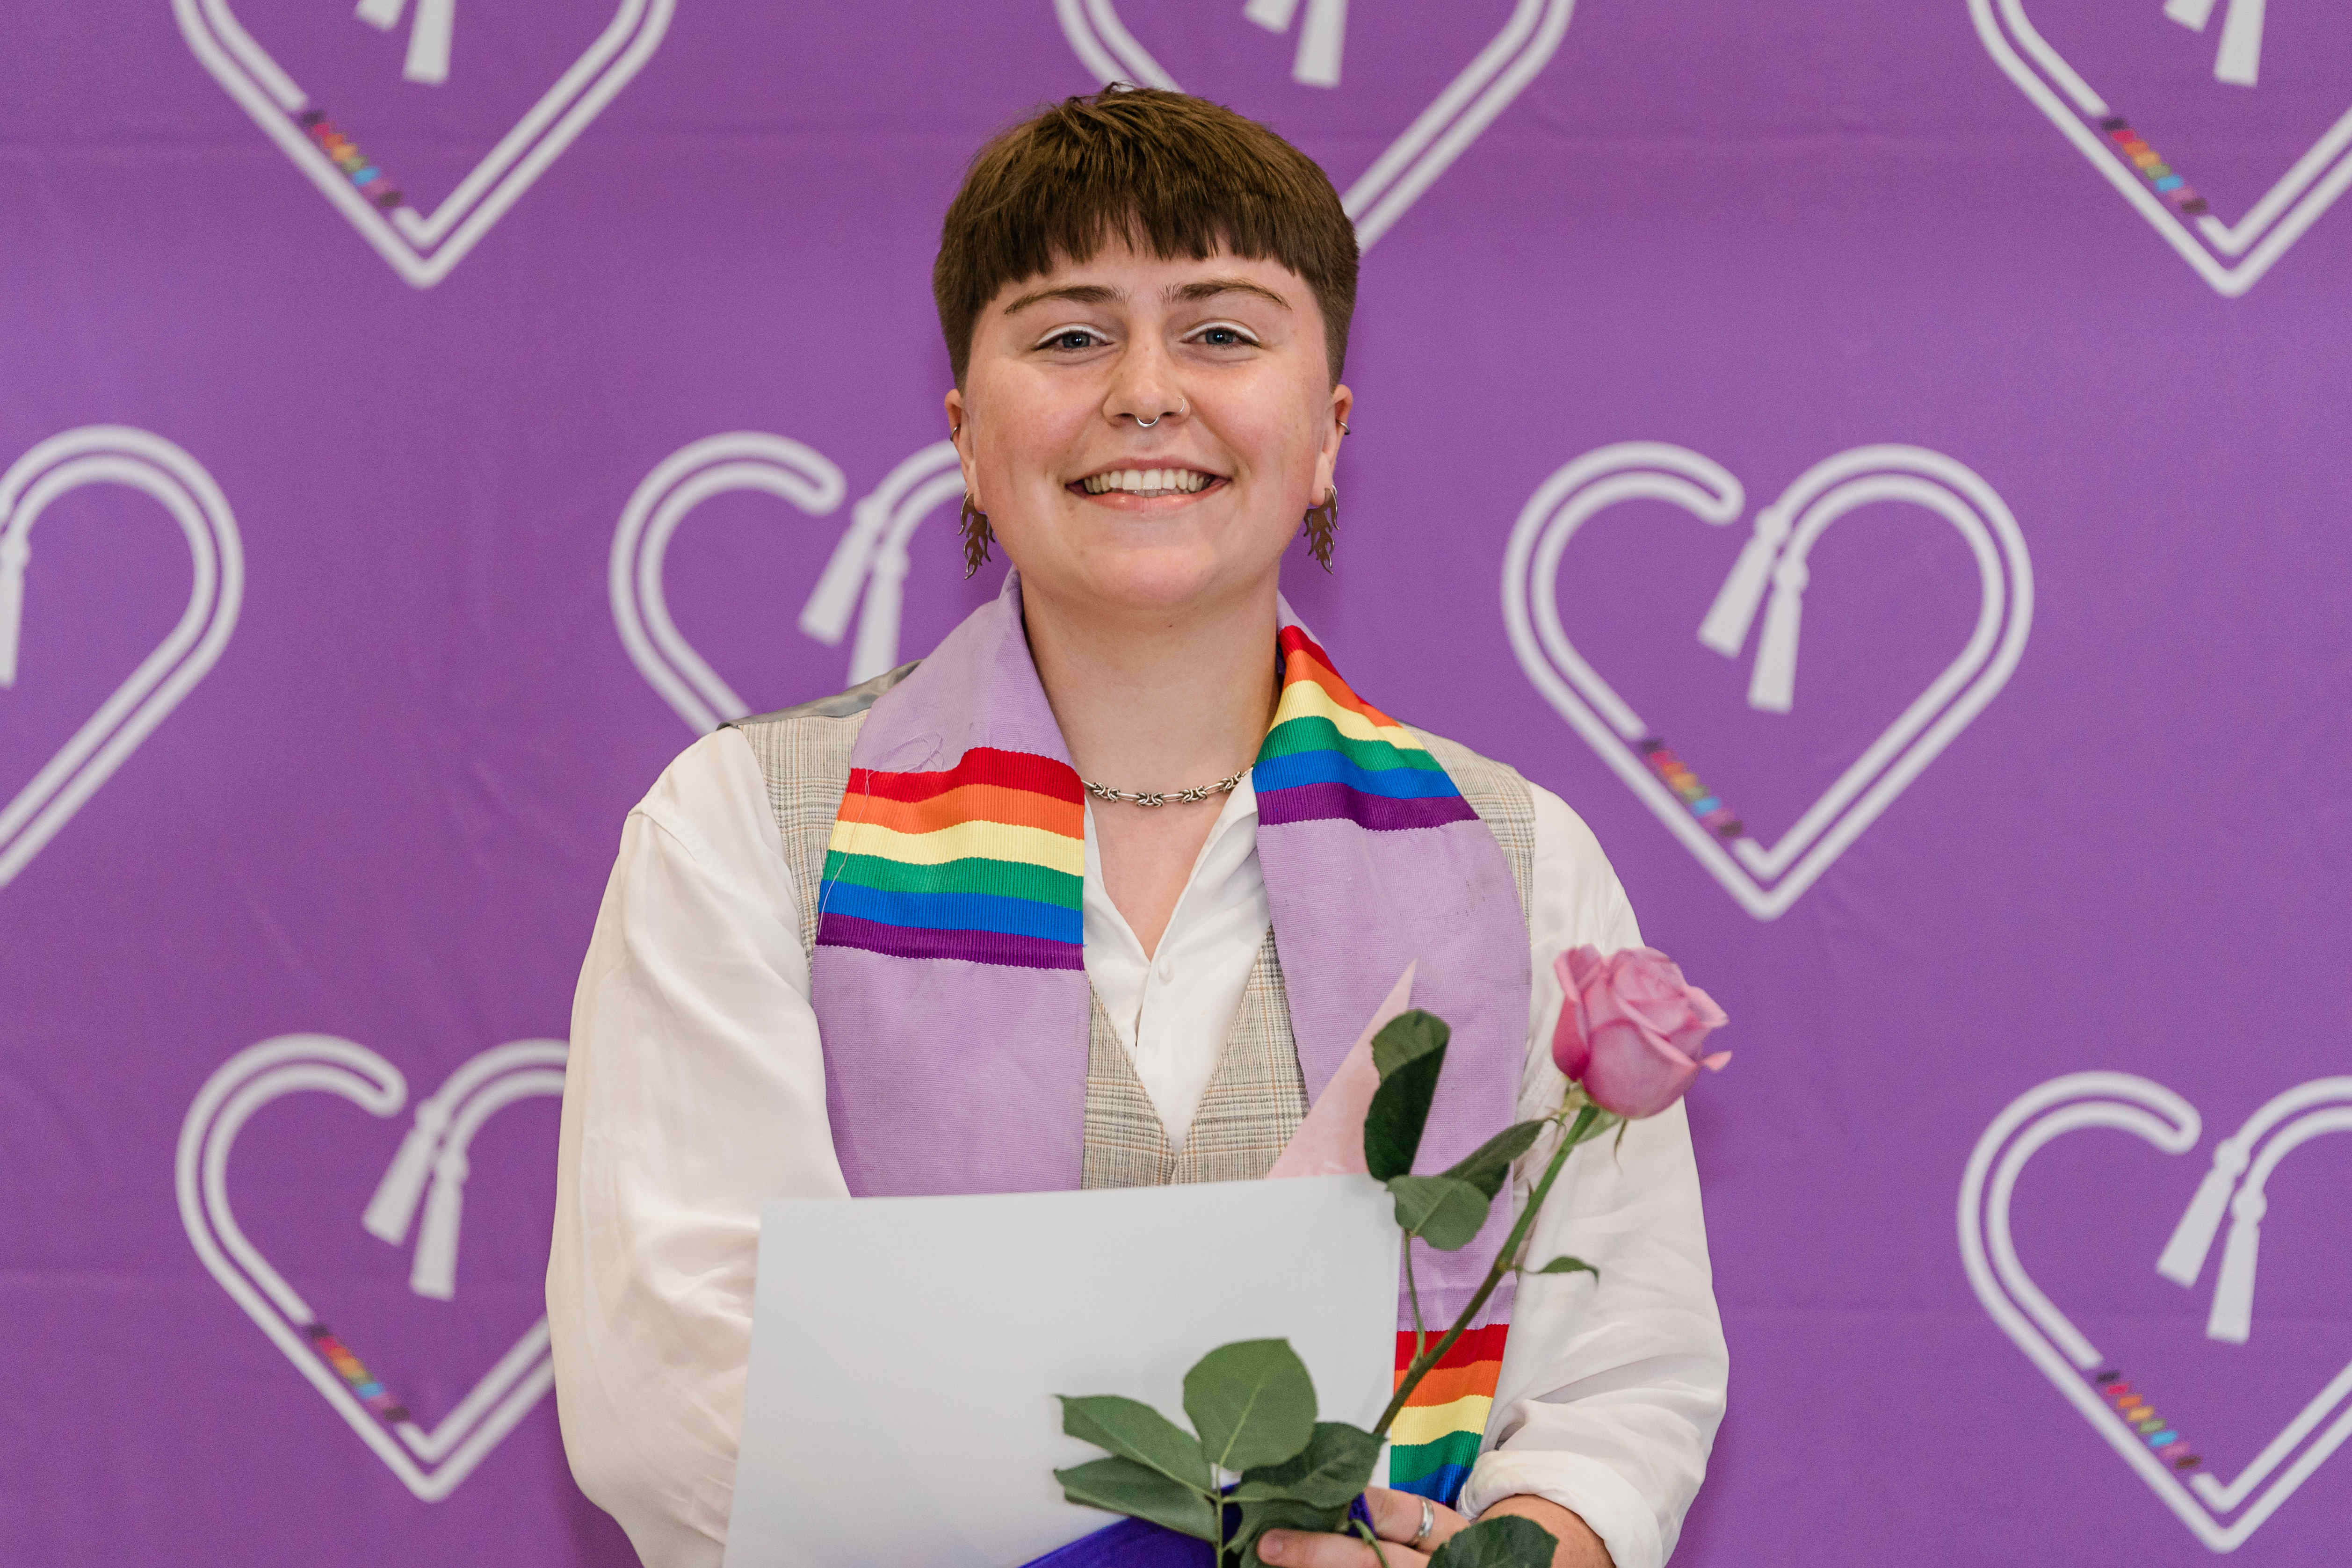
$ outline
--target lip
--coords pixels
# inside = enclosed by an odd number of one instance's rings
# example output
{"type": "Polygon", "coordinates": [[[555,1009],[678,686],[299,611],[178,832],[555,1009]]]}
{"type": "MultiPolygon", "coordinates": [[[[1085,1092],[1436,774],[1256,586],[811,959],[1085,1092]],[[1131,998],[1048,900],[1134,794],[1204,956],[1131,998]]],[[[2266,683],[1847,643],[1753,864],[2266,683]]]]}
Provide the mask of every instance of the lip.
{"type": "Polygon", "coordinates": [[[1143,462],[1133,460],[1103,465],[1066,484],[1065,491],[1085,501],[1103,505],[1121,512],[1149,516],[1171,512],[1213,496],[1231,484],[1230,478],[1197,465],[1171,461],[1143,462]],[[1130,469],[1156,468],[1179,468],[1207,476],[1209,483],[1195,492],[1145,497],[1132,492],[1112,489],[1095,494],[1085,489],[1085,481],[1101,475],[1130,469]]]}

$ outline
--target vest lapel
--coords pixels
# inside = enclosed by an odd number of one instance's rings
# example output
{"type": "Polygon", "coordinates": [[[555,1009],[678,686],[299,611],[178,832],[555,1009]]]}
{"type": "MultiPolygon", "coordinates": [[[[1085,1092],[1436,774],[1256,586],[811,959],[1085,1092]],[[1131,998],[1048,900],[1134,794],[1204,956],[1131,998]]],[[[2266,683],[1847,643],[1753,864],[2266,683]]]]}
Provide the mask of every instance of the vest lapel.
{"type": "Polygon", "coordinates": [[[1181,1151],[1170,1145],[1163,1123],[1135,1071],[1131,1059],[1097,998],[1092,1009],[1086,1103],[1083,1186],[1089,1188],[1263,1178],[1305,1116],[1307,1102],[1290,1026],[1276,946],[1270,930],[1259,949],[1242,998],[1181,1151]]]}

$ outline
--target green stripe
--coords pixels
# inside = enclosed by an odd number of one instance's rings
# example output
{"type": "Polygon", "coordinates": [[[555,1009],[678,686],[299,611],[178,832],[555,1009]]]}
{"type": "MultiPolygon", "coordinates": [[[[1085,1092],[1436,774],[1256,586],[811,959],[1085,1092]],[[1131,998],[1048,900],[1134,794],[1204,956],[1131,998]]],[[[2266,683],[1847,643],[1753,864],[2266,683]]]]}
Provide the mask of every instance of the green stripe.
{"type": "Polygon", "coordinates": [[[1449,1464],[1469,1466],[1475,1461],[1484,1437],[1483,1429],[1456,1431],[1426,1445],[1394,1445],[1391,1450],[1391,1479],[1392,1484],[1415,1482],[1449,1464]]]}
{"type": "Polygon", "coordinates": [[[1265,737],[1259,754],[1260,760],[1311,751],[1339,750],[1370,772],[1402,768],[1442,772],[1439,763],[1426,749],[1417,747],[1401,747],[1390,742],[1360,740],[1342,734],[1332,721],[1321,716],[1299,716],[1276,726],[1265,737]]]}
{"type": "Polygon", "coordinates": [[[878,891],[914,894],[974,894],[1022,898],[1059,907],[1076,908],[1082,904],[1083,878],[1053,868],[983,857],[965,857],[936,865],[905,862],[879,856],[828,852],[824,873],[825,882],[842,881],[878,891]]]}

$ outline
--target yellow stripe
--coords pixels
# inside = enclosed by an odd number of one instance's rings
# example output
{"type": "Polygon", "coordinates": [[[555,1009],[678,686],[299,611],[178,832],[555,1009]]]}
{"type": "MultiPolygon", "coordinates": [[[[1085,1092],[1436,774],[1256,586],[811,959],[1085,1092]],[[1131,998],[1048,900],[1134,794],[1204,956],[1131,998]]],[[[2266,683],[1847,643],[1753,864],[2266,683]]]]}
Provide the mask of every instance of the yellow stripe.
{"type": "Polygon", "coordinates": [[[831,852],[870,855],[910,864],[936,865],[961,859],[982,858],[1035,864],[1077,876],[1085,875],[1084,840],[1036,828],[977,820],[919,834],[906,833],[874,822],[856,822],[844,816],[835,821],[829,847],[831,852]]]}
{"type": "Polygon", "coordinates": [[[1405,749],[1422,750],[1421,743],[1400,725],[1379,726],[1355,710],[1339,706],[1318,684],[1303,680],[1286,686],[1274,720],[1275,725],[1303,716],[1323,717],[1331,721],[1342,736],[1358,740],[1383,741],[1405,749]]]}
{"type": "Polygon", "coordinates": [[[1433,1442],[1452,1433],[1465,1430],[1484,1433],[1494,1401],[1491,1396],[1467,1396],[1448,1404],[1430,1406],[1406,1406],[1391,1422],[1390,1441],[1400,1446],[1416,1446],[1433,1442]]]}

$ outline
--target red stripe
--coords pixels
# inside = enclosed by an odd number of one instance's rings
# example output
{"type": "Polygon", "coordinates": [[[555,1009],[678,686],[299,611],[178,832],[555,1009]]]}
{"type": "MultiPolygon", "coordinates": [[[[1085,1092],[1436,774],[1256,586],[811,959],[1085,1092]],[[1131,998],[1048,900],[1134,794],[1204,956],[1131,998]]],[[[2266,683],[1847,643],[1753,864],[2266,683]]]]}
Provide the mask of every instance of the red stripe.
{"type": "Polygon", "coordinates": [[[1029,791],[1058,800],[1082,803],[1084,797],[1079,777],[1071,766],[1041,756],[987,747],[977,747],[966,752],[954,767],[938,771],[896,773],[853,768],[844,803],[866,793],[904,802],[921,802],[958,788],[976,783],[1029,791]]]}
{"type": "Polygon", "coordinates": [[[1305,681],[1317,685],[1339,706],[1363,715],[1377,726],[1394,727],[1399,721],[1361,699],[1338,671],[1327,652],[1297,627],[1283,628],[1277,637],[1285,655],[1284,686],[1305,681]]]}
{"type": "Polygon", "coordinates": [[[1285,654],[1304,650],[1327,668],[1335,668],[1326,651],[1300,626],[1282,627],[1278,632],[1278,644],[1285,654]]]}
{"type": "MultiPolygon", "coordinates": [[[[1499,1361],[1503,1354],[1509,1324],[1496,1323],[1465,1332],[1438,1361],[1439,1368],[1458,1368],[1486,1361],[1499,1361]]],[[[1414,1335],[1408,1330],[1398,1333],[1395,1370],[1401,1373],[1410,1368],[1413,1360],[1414,1335]]]]}

